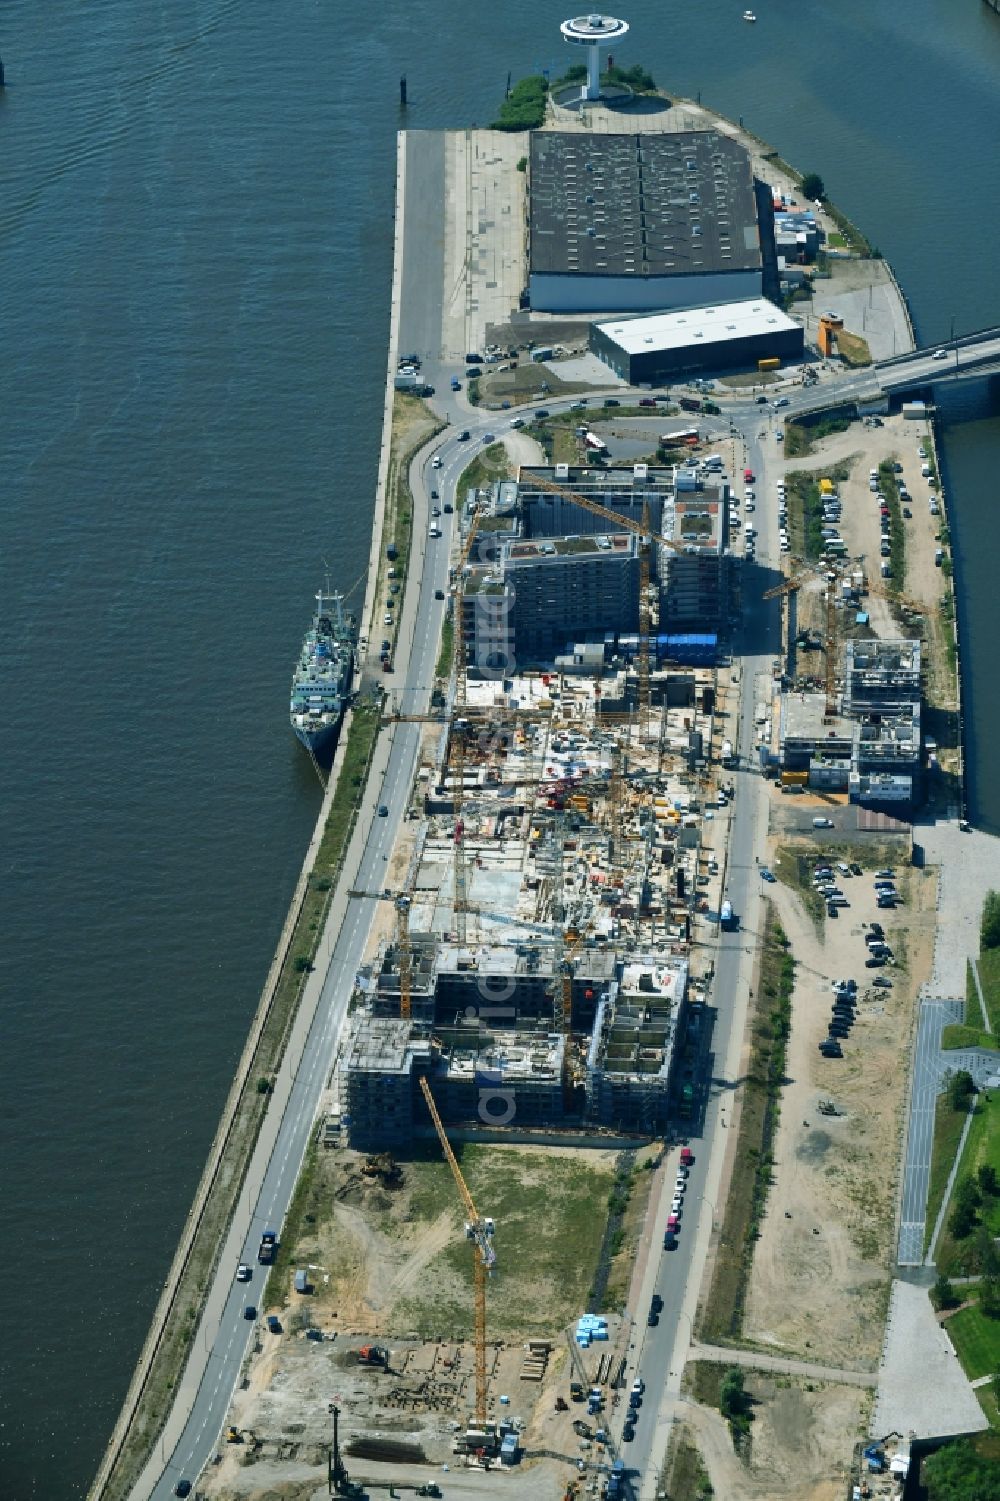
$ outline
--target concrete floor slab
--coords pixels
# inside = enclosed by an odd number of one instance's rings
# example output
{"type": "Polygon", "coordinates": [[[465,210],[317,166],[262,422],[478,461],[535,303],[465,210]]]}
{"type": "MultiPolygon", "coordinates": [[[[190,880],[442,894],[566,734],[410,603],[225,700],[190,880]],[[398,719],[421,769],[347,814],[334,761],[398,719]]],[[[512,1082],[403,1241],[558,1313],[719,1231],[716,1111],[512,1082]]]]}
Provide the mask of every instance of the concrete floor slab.
{"type": "Polygon", "coordinates": [[[943,1328],[938,1325],[926,1288],[898,1281],[893,1283],[877,1395],[870,1426],[872,1437],[894,1432],[925,1438],[976,1432],[988,1427],[984,1414],[943,1328]]]}

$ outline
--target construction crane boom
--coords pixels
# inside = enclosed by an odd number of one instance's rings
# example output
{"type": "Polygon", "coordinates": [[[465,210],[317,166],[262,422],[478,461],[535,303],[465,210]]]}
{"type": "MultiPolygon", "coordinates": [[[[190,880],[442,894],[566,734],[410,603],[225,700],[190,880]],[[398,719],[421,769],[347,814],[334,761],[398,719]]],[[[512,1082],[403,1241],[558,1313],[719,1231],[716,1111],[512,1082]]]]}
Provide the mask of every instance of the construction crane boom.
{"type": "Polygon", "coordinates": [[[446,1160],[450,1168],[466,1214],[465,1235],[473,1245],[474,1259],[475,1328],[475,1419],[478,1426],[485,1426],[487,1414],[486,1349],[486,1278],[496,1260],[493,1242],[494,1225],[492,1219],[480,1217],[447,1136],[426,1077],[421,1075],[419,1083],[446,1160]]]}

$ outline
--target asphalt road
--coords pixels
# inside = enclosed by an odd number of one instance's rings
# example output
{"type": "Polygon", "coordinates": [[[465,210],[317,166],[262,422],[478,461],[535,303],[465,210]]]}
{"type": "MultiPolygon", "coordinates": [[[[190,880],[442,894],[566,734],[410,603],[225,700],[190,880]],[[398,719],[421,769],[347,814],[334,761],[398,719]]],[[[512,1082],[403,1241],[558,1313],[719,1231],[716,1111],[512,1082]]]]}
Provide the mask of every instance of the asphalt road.
{"type": "MultiPolygon", "coordinates": [[[[700,1138],[690,1140],[696,1158],[688,1180],[677,1250],[670,1252],[662,1247],[669,1196],[653,1229],[653,1243],[630,1353],[629,1380],[640,1374],[648,1387],[635,1423],[635,1438],[618,1450],[625,1461],[633,1495],[652,1499],[665,1455],[686,1352],[693,1335],[693,1323],[713,1222],[721,1216],[720,1184],[733,1092],[739,1085],[737,1067],[744,1033],[761,912],[762,883],[755,855],[767,826],[767,792],[753,759],[756,677],[769,670],[780,645],[780,601],[763,601],[758,590],[745,588],[742,618],[735,637],[733,656],[742,666],[734,744],[741,764],[732,776],[737,789],[730,821],[725,872],[725,893],[740,921],[736,929],[718,935],[715,976],[709,1001],[716,1015],[709,1045],[714,1063],[700,1138]],[[653,1292],[664,1300],[657,1327],[644,1324],[653,1292]]],[[[760,409],[743,403],[732,415],[745,436],[745,462],[757,475],[758,564],[778,568],[776,493],[759,438],[760,409]]],[[[695,930],[698,941],[713,941],[703,928],[695,930]]]]}

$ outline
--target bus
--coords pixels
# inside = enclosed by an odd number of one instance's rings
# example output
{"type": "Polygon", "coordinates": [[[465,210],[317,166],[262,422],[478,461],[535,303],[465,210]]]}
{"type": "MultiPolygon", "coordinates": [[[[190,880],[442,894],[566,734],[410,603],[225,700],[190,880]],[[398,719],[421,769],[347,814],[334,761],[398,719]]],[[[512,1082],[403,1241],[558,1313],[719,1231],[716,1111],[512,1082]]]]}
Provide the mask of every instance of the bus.
{"type": "Polygon", "coordinates": [[[677,446],[697,443],[699,439],[699,428],[693,427],[659,435],[658,441],[661,446],[677,446]]]}
{"type": "Polygon", "coordinates": [[[588,430],[584,435],[584,444],[588,450],[596,455],[606,456],[609,451],[606,444],[593,432],[588,430]]]}

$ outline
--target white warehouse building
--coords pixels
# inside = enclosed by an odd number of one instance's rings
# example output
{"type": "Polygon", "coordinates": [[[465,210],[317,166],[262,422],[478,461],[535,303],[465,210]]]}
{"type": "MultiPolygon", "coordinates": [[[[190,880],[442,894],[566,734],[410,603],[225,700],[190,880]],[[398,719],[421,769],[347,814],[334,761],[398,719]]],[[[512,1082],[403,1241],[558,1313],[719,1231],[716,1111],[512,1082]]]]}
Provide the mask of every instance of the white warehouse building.
{"type": "Polygon", "coordinates": [[[647,316],[590,324],[589,349],[630,384],[666,382],[685,373],[736,368],[752,368],[761,359],[795,360],[803,355],[804,328],[768,300],[759,297],[755,300],[678,310],[647,316]]]}

